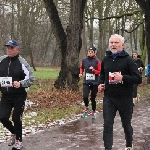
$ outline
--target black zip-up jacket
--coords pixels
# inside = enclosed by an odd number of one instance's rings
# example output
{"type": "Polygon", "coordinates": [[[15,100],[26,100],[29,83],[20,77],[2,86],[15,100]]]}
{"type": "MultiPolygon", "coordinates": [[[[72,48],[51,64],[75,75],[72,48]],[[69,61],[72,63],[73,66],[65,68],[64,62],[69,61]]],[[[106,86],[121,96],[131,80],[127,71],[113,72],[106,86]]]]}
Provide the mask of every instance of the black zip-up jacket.
{"type": "Polygon", "coordinates": [[[133,84],[140,84],[142,81],[142,79],[139,73],[137,66],[131,56],[129,56],[129,54],[123,50],[120,55],[115,58],[113,58],[112,53],[107,54],[102,61],[101,68],[100,80],[100,84],[105,84],[105,86],[104,95],[112,97],[115,97],[126,96],[126,97],[134,95],[133,94],[133,84]],[[121,83],[115,84],[109,84],[109,72],[121,72],[122,76],[123,74],[123,79],[121,83]]]}
{"type": "Polygon", "coordinates": [[[13,57],[8,57],[7,55],[3,55],[5,56],[0,57],[0,77],[12,77],[12,82],[15,81],[19,81],[21,86],[20,88],[16,88],[12,86],[13,87],[1,87],[1,91],[2,95],[12,95],[21,94],[25,94],[28,87],[32,85],[34,80],[33,73],[29,65],[25,60],[24,58],[23,58],[19,55],[17,55],[13,57]]]}
{"type": "MultiPolygon", "coordinates": [[[[134,60],[134,61],[136,64],[138,68],[142,67],[144,71],[144,69],[145,67],[141,59],[139,58],[135,59],[134,60]]],[[[140,75],[142,75],[142,72],[140,72],[140,75]]]]}

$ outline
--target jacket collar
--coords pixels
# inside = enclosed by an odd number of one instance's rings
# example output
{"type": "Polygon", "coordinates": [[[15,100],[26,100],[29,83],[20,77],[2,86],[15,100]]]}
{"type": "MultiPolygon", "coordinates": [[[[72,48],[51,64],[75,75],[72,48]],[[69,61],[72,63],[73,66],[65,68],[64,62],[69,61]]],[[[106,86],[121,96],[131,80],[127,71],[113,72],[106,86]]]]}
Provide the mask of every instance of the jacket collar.
{"type": "Polygon", "coordinates": [[[116,54],[113,54],[110,50],[109,53],[108,52],[107,56],[115,58],[118,57],[122,57],[129,56],[129,54],[124,50],[122,50],[122,51],[116,54]]]}
{"type": "Polygon", "coordinates": [[[12,60],[16,60],[19,56],[19,54],[17,54],[17,55],[13,57],[9,57],[8,55],[8,59],[9,58],[12,60]]]}

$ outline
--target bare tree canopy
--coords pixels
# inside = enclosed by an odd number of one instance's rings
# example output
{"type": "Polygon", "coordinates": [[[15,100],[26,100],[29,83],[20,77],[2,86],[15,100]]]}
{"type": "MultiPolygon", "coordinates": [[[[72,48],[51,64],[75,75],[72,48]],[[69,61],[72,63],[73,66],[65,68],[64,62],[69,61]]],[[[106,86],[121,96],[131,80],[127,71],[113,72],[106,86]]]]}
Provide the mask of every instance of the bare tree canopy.
{"type": "Polygon", "coordinates": [[[87,53],[87,47],[92,44],[97,48],[97,57],[101,60],[104,56],[107,49],[108,51],[108,39],[111,34],[118,33],[125,37],[126,49],[130,55],[135,49],[141,56],[141,58],[145,63],[150,62],[150,45],[149,41],[150,31],[150,18],[150,2],[145,0],[125,0],[127,1],[109,0],[104,1],[96,0],[69,0],[46,0],[40,1],[34,0],[30,1],[26,0],[18,0],[14,1],[10,0],[0,0],[0,18],[1,22],[0,31],[0,43],[1,47],[0,52],[1,55],[5,54],[4,43],[10,39],[15,39],[19,41],[21,45],[21,56],[22,54],[36,71],[36,66],[58,66],[62,68],[54,85],[58,88],[68,87],[77,91],[79,79],[78,77],[79,63],[87,53]]]}
{"type": "Polygon", "coordinates": [[[61,52],[62,59],[61,60],[61,70],[59,74],[58,78],[55,82],[55,87],[58,88],[63,88],[68,87],[72,89],[72,90],[76,90],[78,89],[78,85],[79,77],[78,78],[79,70],[79,53],[81,49],[82,43],[81,36],[83,25],[83,15],[85,6],[87,2],[87,0],[74,0],[70,1],[70,14],[68,22],[68,25],[65,32],[60,20],[56,6],[53,0],[43,0],[45,4],[45,7],[48,13],[53,31],[54,34],[56,38],[56,40],[60,47],[59,48],[61,52]]]}

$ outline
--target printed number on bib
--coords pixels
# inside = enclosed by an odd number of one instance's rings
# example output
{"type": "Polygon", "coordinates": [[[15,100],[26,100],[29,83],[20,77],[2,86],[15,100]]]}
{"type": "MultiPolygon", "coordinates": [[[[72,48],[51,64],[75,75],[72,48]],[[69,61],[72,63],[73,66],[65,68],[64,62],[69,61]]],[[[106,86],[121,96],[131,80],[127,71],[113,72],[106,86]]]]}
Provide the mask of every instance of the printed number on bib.
{"type": "MultiPolygon", "coordinates": [[[[115,84],[121,83],[123,82],[119,81],[114,80],[114,72],[109,72],[109,84],[115,84]]],[[[119,72],[120,74],[122,73],[120,72],[119,72]]]]}
{"type": "Polygon", "coordinates": [[[95,74],[86,73],[86,80],[95,80],[95,74]]]}
{"type": "Polygon", "coordinates": [[[2,87],[12,87],[12,77],[0,77],[1,88],[2,87]]]}

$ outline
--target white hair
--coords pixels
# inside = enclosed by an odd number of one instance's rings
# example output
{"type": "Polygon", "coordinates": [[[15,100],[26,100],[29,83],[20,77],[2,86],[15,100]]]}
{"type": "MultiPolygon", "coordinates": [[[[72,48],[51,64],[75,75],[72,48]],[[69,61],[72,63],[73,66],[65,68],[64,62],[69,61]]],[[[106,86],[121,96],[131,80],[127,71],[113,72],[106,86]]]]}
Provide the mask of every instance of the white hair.
{"type": "Polygon", "coordinates": [[[114,34],[110,36],[109,41],[110,43],[110,39],[115,36],[116,37],[118,37],[123,44],[124,42],[124,37],[120,36],[122,35],[116,34],[114,34]]]}

